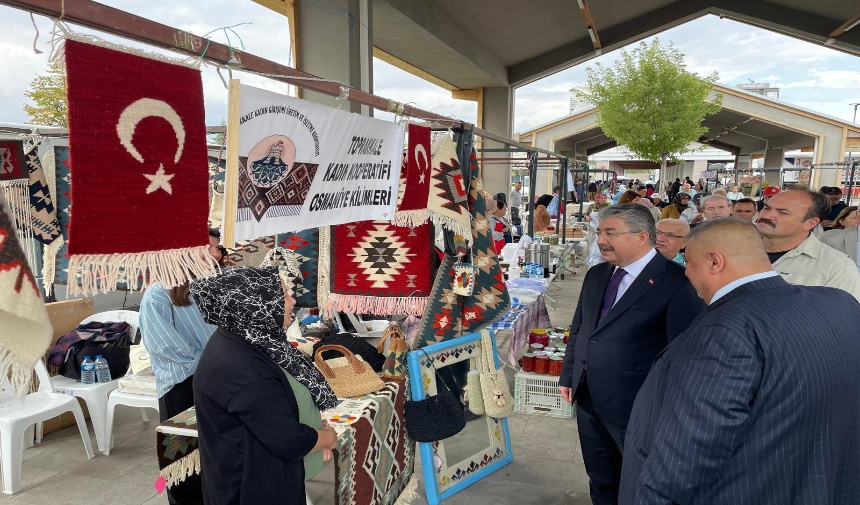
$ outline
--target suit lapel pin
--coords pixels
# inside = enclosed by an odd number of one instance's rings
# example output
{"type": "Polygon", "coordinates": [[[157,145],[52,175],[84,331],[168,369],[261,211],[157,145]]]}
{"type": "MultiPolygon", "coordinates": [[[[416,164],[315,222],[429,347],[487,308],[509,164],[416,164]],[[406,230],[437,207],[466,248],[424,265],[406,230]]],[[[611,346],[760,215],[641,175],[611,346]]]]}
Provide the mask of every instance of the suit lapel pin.
{"type": "Polygon", "coordinates": [[[649,284],[653,285],[654,283],[653,279],[649,279],[649,284]]]}

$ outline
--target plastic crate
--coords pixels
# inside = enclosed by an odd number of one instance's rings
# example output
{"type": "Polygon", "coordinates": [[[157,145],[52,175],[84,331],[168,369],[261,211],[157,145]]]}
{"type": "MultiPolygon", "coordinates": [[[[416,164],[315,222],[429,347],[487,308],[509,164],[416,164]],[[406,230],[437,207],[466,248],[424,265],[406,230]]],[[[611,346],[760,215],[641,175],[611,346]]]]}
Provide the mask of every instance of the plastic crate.
{"type": "Polygon", "coordinates": [[[555,376],[534,374],[520,371],[515,376],[515,404],[514,411],[520,413],[541,415],[569,419],[573,417],[573,405],[567,403],[562,399],[559,389],[559,378],[555,376]]]}

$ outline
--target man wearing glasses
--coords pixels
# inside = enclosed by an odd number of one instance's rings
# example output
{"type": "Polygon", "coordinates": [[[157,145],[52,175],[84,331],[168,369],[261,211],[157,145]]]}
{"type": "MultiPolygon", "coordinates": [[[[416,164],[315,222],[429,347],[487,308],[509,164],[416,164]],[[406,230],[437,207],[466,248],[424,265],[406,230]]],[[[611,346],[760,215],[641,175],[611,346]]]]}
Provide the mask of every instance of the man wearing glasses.
{"type": "Polygon", "coordinates": [[[658,253],[655,247],[657,232],[652,215],[646,207],[636,204],[621,204],[600,210],[596,243],[605,262],[592,267],[586,274],[570,330],[570,336],[576,344],[567,348],[559,384],[562,398],[569,403],[576,402],[577,424],[585,467],[590,480],[590,494],[594,505],[617,505],[625,434],[634,399],[647,375],[654,358],[706,307],[685,276],[682,267],[658,253]]]}
{"type": "Polygon", "coordinates": [[[685,248],[686,244],[686,238],[690,231],[689,225],[677,219],[662,219],[656,223],[656,242],[655,247],[658,252],[668,259],[673,261],[683,267],[686,267],[686,262],[681,250],[685,248]]]}

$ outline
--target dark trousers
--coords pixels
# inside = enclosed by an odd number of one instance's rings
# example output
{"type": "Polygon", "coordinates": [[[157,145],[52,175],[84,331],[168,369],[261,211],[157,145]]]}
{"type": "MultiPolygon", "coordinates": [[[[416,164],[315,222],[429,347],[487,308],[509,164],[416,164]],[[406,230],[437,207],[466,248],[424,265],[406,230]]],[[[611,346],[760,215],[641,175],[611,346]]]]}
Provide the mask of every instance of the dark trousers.
{"type": "Polygon", "coordinates": [[[623,444],[625,429],[611,425],[605,424],[595,410],[589,389],[587,380],[579,384],[576,394],[576,413],[578,430],[584,462],[590,482],[590,493],[593,505],[617,505],[621,477],[623,444]]]}
{"type": "MultiPolygon", "coordinates": [[[[161,397],[159,399],[159,417],[162,422],[186,410],[194,405],[193,394],[193,375],[182,382],[177,384],[161,397]]],[[[200,475],[192,475],[177,485],[167,488],[167,497],[170,505],[204,505],[200,475]]]]}

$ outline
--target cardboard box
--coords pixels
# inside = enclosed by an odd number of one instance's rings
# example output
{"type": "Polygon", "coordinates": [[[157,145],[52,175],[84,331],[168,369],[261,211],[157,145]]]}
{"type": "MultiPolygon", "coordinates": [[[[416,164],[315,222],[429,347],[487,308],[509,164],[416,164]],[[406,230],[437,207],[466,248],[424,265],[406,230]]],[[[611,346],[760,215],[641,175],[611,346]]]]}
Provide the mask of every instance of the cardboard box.
{"type": "MultiPolygon", "coordinates": [[[[46,304],[48,315],[54,331],[53,339],[45,356],[46,362],[50,351],[59,338],[77,327],[83,319],[94,314],[94,306],[92,298],[84,298],[46,304]]],[[[59,416],[46,421],[43,425],[43,432],[47,433],[75,425],[74,414],[67,412],[59,416]]],[[[85,403],[79,399],[85,418],[89,418],[89,413],[85,403]]]]}

